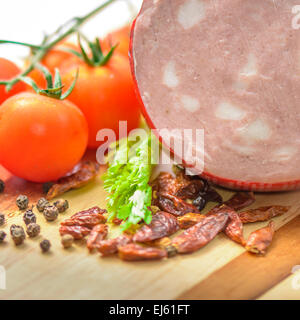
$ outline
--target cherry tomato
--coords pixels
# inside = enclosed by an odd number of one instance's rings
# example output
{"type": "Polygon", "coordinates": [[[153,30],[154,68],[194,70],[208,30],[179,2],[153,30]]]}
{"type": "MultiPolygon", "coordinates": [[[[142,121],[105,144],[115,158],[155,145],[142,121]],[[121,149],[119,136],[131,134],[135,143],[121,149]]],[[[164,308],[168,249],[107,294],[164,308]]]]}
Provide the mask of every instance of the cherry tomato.
{"type": "Polygon", "coordinates": [[[86,120],[81,111],[73,104],[67,101],[63,101],[29,92],[25,92],[14,96],[5,101],[0,108],[0,163],[9,171],[17,176],[33,182],[41,182],[54,181],[68,173],[79,161],[83,155],[86,149],[88,138],[88,132],[86,120]]]}
{"type": "Polygon", "coordinates": [[[117,48],[116,49],[117,52],[124,55],[128,57],[129,48],[130,40],[130,31],[131,29],[129,25],[126,26],[111,33],[106,36],[101,42],[102,48],[104,52],[108,52],[112,45],[114,45],[118,44],[117,48]]]}
{"type": "MultiPolygon", "coordinates": [[[[18,75],[21,71],[20,70],[15,64],[8,60],[3,58],[0,58],[0,80],[9,80],[13,78],[18,75]]],[[[26,87],[24,83],[20,82],[19,82],[8,92],[7,93],[4,85],[0,85],[0,104],[1,104],[8,98],[20,92],[25,91],[26,87]]]]}
{"type": "Polygon", "coordinates": [[[97,148],[101,143],[96,141],[97,132],[101,129],[110,129],[114,130],[118,139],[119,121],[127,121],[128,131],[138,127],[140,118],[140,106],[134,91],[134,87],[129,64],[129,59],[115,52],[109,61],[105,66],[97,67],[91,67],[82,62],[78,65],[77,63],[70,64],[70,60],[66,62],[66,70],[62,64],[62,82],[68,87],[73,80],[79,66],[79,76],[75,87],[68,99],[78,106],[84,114],[87,120],[89,128],[89,141],[88,146],[91,148],[97,148]]]}
{"type": "MultiPolygon", "coordinates": [[[[40,63],[48,68],[49,71],[54,75],[55,71],[55,67],[56,68],[60,69],[61,65],[67,60],[71,58],[74,59],[75,55],[69,52],[63,51],[65,49],[72,49],[78,51],[79,51],[78,46],[72,43],[68,42],[63,42],[54,47],[53,49],[48,52],[46,56],[42,59],[40,63]]],[[[40,88],[46,88],[47,85],[45,77],[41,71],[36,69],[31,72],[30,72],[28,76],[32,78],[40,88]]],[[[29,91],[31,91],[31,87],[28,87],[29,91]]]]}

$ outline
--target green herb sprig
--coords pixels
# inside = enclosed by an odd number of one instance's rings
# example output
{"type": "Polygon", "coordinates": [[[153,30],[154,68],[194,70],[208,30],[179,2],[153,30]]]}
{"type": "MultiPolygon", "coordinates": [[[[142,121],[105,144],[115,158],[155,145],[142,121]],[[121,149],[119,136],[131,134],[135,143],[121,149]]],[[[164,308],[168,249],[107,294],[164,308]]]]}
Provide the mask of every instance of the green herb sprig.
{"type": "Polygon", "coordinates": [[[141,139],[139,143],[129,141],[127,138],[119,141],[116,152],[114,154],[113,160],[110,164],[106,174],[103,177],[105,190],[109,193],[108,199],[108,210],[110,214],[109,219],[118,218],[124,221],[121,226],[123,231],[128,229],[142,221],[148,224],[152,221],[152,212],[148,209],[151,205],[152,195],[152,189],[149,184],[153,166],[151,163],[151,142],[155,138],[149,134],[145,139],[141,139]]]}

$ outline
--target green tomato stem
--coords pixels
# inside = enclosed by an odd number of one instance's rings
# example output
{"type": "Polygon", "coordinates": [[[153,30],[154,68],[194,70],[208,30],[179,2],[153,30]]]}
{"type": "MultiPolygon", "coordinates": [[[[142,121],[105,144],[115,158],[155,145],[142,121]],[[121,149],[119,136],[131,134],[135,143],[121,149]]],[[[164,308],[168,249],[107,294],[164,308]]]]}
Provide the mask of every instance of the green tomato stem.
{"type": "MultiPolygon", "coordinates": [[[[33,49],[37,49],[32,58],[31,62],[27,68],[19,75],[13,79],[9,81],[0,81],[0,85],[6,85],[6,90],[9,91],[14,85],[20,81],[30,73],[35,67],[36,63],[43,59],[47,52],[53,48],[57,44],[67,37],[73,33],[77,31],[78,28],[82,25],[89,19],[108,6],[118,0],[109,0],[104,3],[93,10],[84,16],[75,18],[70,21],[74,21],[74,24],[67,29],[63,34],[56,37],[55,39],[48,43],[49,39],[58,34],[62,30],[63,26],[58,29],[51,35],[47,37],[42,46],[38,46],[38,49],[36,46],[20,42],[14,42],[12,41],[4,43],[10,43],[22,45],[26,45],[30,47],[36,47],[33,49]]],[[[5,40],[0,40],[3,44],[5,40]]]]}

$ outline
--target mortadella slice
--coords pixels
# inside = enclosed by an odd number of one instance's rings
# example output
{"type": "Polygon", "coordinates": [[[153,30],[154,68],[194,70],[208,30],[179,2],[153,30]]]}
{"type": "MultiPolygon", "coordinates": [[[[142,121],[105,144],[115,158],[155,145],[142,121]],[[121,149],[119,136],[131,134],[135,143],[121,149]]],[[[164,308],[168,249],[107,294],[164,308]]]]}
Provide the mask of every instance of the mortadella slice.
{"type": "MultiPolygon", "coordinates": [[[[141,11],[134,24],[132,33],[131,54],[132,71],[136,82],[137,90],[143,104],[144,114],[150,127],[158,130],[158,134],[166,146],[173,149],[167,138],[161,133],[161,129],[204,129],[204,150],[203,155],[204,165],[195,165],[196,172],[218,184],[232,188],[265,191],[285,190],[300,188],[300,30],[293,27],[295,16],[294,6],[299,5],[297,0],[145,0],[141,11]]],[[[185,164],[189,162],[188,156],[181,154],[185,164]]]]}

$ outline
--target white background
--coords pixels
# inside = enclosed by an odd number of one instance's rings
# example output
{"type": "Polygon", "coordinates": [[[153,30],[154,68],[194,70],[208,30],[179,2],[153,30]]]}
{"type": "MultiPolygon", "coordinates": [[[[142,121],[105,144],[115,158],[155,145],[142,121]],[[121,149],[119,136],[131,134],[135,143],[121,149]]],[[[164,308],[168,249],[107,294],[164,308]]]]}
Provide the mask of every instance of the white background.
{"type": "MultiPolygon", "coordinates": [[[[101,0],[0,0],[0,39],[27,42],[35,44],[39,44],[43,37],[43,32],[50,33],[63,23],[76,16],[80,16],[84,15],[105,1],[101,0]]],[[[119,0],[113,4],[83,26],[81,30],[91,39],[96,36],[101,36],[112,30],[125,24],[137,13],[143,0],[130,0],[126,1],[132,6],[128,6],[124,0],[119,0]]],[[[22,47],[13,45],[0,45],[0,56],[8,58],[19,64],[22,63],[22,58],[27,55],[28,50],[22,47]]]]}

